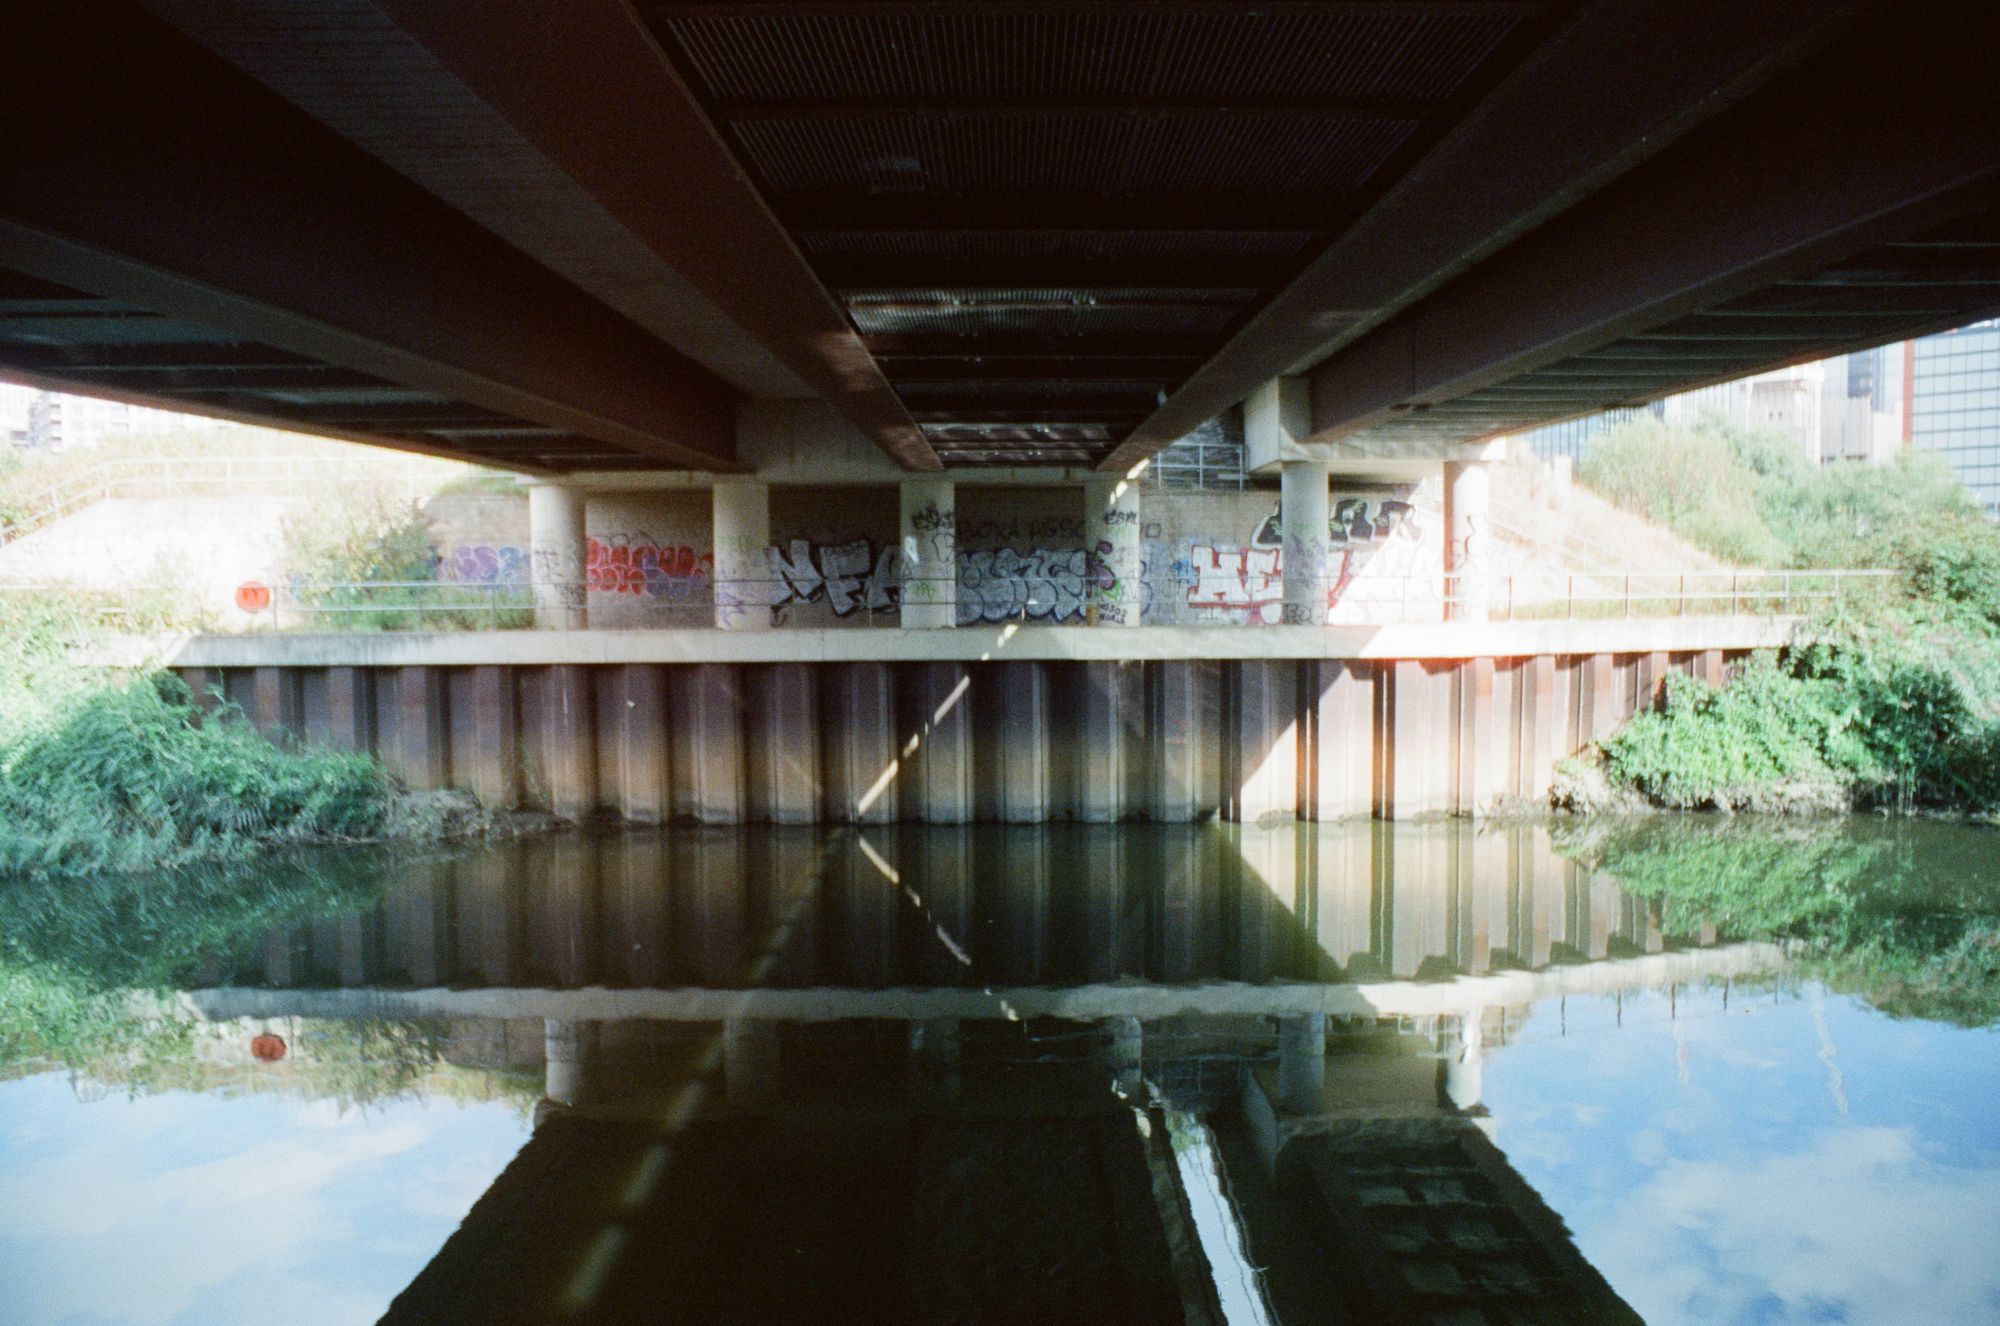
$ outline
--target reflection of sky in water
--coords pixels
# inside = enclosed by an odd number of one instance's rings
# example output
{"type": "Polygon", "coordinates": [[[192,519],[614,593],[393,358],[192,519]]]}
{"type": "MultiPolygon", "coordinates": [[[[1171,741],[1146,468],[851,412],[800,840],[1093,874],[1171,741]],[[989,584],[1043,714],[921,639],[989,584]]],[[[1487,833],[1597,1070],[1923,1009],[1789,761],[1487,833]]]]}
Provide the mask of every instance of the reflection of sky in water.
{"type": "Polygon", "coordinates": [[[1665,995],[1625,998],[1623,1030],[1613,1030],[1610,1000],[1540,1004],[1512,1044],[1489,1055],[1484,1097],[1498,1124],[1498,1145],[1574,1231],[1581,1250],[1650,1323],[2000,1322],[2000,1033],[1889,1019],[1856,1001],[1814,993],[1799,999],[1743,999],[1724,1015],[1714,993],[1682,997],[1678,1040],[1665,995]]]}
{"type": "Polygon", "coordinates": [[[270,1323],[311,1326],[372,1322],[436,1251],[479,1195],[525,1141],[528,1126],[516,1104],[395,1101],[357,1111],[275,1095],[229,1097],[175,1092],[128,1101],[122,1096],[81,1104],[63,1075],[51,1074],[0,1084],[0,1313],[8,1326],[270,1323]]]}

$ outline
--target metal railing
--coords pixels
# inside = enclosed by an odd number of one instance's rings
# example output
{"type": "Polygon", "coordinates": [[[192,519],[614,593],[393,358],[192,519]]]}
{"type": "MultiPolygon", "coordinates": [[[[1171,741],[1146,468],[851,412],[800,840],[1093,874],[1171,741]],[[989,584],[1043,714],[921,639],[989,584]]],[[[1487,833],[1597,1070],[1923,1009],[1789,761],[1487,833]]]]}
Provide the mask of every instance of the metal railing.
{"type": "MultiPolygon", "coordinates": [[[[774,578],[721,582],[699,575],[649,586],[647,592],[609,592],[570,582],[405,580],[366,582],[286,582],[269,585],[267,598],[225,610],[188,586],[126,586],[104,597],[106,613],[119,614],[118,595],[178,595],[201,629],[421,631],[510,629],[531,626],[537,600],[576,603],[580,592],[595,624],[611,628],[708,627],[716,624],[718,600],[729,610],[771,610],[775,623],[895,628],[900,624],[900,585],[855,579],[818,584],[808,594],[795,582],[774,578]]],[[[1738,615],[1783,618],[1892,591],[1902,572],[1875,569],[1837,570],[1610,572],[1541,571],[1516,574],[1364,576],[1319,585],[1328,624],[1386,625],[1478,617],[1495,622],[1738,615]]],[[[1214,627],[1279,624],[1284,621],[1284,584],[1279,576],[1169,573],[1151,574],[1123,595],[1093,594],[1073,576],[1027,576],[958,586],[926,603],[948,607],[959,624],[1090,625],[1115,608],[1138,606],[1140,624],[1214,627]]],[[[0,593],[49,592],[51,583],[0,585],[0,593]]]]}
{"type": "MultiPolygon", "coordinates": [[[[389,467],[382,458],[349,461],[288,458],[165,457],[109,459],[56,483],[22,502],[17,516],[0,524],[0,546],[9,543],[93,504],[116,497],[136,497],[195,491],[233,497],[256,491],[286,494],[301,483],[384,483],[389,467]]],[[[395,480],[411,501],[425,488],[418,480],[419,457],[402,457],[395,480]]]]}

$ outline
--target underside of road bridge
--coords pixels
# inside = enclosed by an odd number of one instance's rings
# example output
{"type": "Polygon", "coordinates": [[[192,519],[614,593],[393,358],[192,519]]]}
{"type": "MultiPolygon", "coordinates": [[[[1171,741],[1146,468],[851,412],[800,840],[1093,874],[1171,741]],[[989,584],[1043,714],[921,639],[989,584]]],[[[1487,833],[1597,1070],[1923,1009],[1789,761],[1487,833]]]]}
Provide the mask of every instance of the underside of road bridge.
{"type": "Polygon", "coordinates": [[[737,470],[736,416],[745,402],[820,397],[907,470],[1061,464],[1123,472],[1281,376],[1307,379],[1311,442],[1467,441],[1968,321],[2000,309],[2000,103],[1990,83],[2000,9],[1964,0],[1285,0],[1281,3],[599,0],[495,0],[26,0],[0,46],[0,371],[19,380],[455,456],[524,471],[737,470]]]}

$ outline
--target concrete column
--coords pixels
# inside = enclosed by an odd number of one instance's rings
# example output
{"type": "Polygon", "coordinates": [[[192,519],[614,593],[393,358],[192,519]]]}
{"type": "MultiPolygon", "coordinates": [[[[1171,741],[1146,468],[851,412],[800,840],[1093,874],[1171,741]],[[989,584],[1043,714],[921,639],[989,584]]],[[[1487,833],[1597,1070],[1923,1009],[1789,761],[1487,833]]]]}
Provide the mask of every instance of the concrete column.
{"type": "Polygon", "coordinates": [[[762,482],[718,480],[712,490],[714,569],[714,623],[724,629],[769,628],[772,624],[772,572],[768,552],[770,544],[769,487],[762,482]]]}
{"type": "Polygon", "coordinates": [[[589,1104],[593,1095],[589,1069],[595,1046],[595,1027],[575,1020],[545,1018],[545,1084],[543,1101],[536,1111],[535,1123],[538,1127],[549,1114],[589,1104]]]}
{"type": "Polygon", "coordinates": [[[1109,1038],[1109,1063],[1114,1093],[1128,1100],[1143,1100],[1143,1027],[1139,1018],[1131,1016],[1115,1016],[1105,1020],[1104,1026],[1109,1038]]]}
{"type": "Polygon", "coordinates": [[[1281,468],[1281,500],[1283,621],[1288,624],[1323,625],[1327,618],[1328,465],[1319,461],[1285,461],[1281,468]]]}
{"type": "Polygon", "coordinates": [[[1447,619],[1457,621],[1487,621],[1491,587],[1493,543],[1489,515],[1489,478],[1487,461],[1463,461],[1444,463],[1445,513],[1447,535],[1445,560],[1447,619]]]}
{"type": "Polygon", "coordinates": [[[1461,1110],[1469,1110],[1481,1105],[1483,1094],[1483,1010],[1475,1008],[1463,1016],[1454,1043],[1447,1046],[1443,1083],[1444,1093],[1451,1105],[1461,1110]]]}
{"type": "Polygon", "coordinates": [[[529,488],[529,524],[530,558],[536,629],[574,630],[587,628],[585,497],[580,490],[540,483],[529,488]]]}
{"type": "Polygon", "coordinates": [[[955,506],[953,482],[941,479],[905,480],[901,485],[901,600],[900,623],[905,628],[950,627],[956,625],[955,506]]]}
{"type": "Polygon", "coordinates": [[[1136,481],[1110,478],[1087,480],[1084,487],[1085,503],[1084,537],[1087,569],[1086,620],[1098,625],[1138,625],[1143,605],[1140,498],[1136,481]]]}
{"type": "Polygon", "coordinates": [[[1298,1113],[1318,1113],[1325,1107],[1325,1058],[1326,1038],[1324,1013],[1311,1013],[1279,1019],[1279,1055],[1278,1098],[1281,1108],[1298,1113]]]}

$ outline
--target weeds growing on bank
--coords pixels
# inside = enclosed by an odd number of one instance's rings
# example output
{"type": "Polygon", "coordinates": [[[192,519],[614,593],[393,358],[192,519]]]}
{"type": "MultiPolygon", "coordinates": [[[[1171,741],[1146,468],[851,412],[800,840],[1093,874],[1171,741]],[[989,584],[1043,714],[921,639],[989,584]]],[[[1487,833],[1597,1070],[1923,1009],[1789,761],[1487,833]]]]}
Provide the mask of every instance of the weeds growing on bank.
{"type": "Polygon", "coordinates": [[[1688,677],[1671,677],[1663,701],[1565,767],[1558,801],[1586,811],[1634,799],[1665,808],[1798,812],[1860,809],[1990,811],[2000,807],[2000,532],[1928,457],[1900,462],[1896,471],[1810,468],[1785,441],[1712,424],[1670,439],[1657,424],[1615,435],[1591,455],[1583,476],[1618,501],[1637,505],[1714,552],[1790,566],[1889,565],[1905,574],[1878,593],[1837,602],[1805,625],[1793,647],[1746,665],[1721,688],[1688,677]]]}

